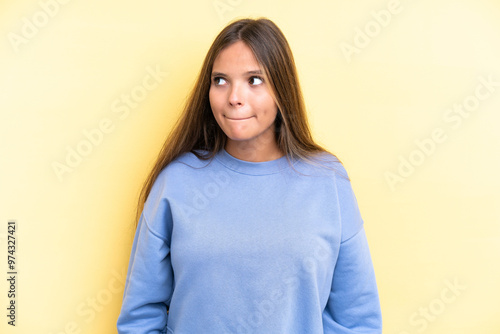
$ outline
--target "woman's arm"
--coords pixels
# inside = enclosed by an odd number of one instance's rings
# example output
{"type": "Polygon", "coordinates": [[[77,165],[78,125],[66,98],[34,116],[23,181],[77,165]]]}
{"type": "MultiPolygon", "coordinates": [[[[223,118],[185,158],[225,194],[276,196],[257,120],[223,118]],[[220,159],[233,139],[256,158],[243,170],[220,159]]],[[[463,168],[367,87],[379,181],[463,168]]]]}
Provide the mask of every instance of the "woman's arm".
{"type": "Polygon", "coordinates": [[[144,333],[153,334],[166,333],[167,319],[167,306],[170,302],[173,286],[173,275],[170,256],[170,238],[172,221],[169,204],[161,195],[163,187],[158,180],[153,188],[146,203],[138,224],[132,248],[121,311],[117,323],[117,329],[120,334],[135,334],[144,333]]]}
{"type": "Polygon", "coordinates": [[[341,243],[337,263],[335,268],[329,300],[323,315],[324,333],[347,334],[367,333],[374,334],[382,333],[382,323],[380,306],[375,277],[364,228],[362,228],[359,232],[349,239],[341,243]]]}
{"type": "Polygon", "coordinates": [[[356,199],[345,170],[342,166],[339,175],[337,175],[336,182],[342,230],[342,236],[337,261],[335,266],[329,299],[323,313],[324,333],[347,334],[369,333],[374,334],[382,333],[382,319],[379,298],[374,271],[363,223],[356,199]]]}

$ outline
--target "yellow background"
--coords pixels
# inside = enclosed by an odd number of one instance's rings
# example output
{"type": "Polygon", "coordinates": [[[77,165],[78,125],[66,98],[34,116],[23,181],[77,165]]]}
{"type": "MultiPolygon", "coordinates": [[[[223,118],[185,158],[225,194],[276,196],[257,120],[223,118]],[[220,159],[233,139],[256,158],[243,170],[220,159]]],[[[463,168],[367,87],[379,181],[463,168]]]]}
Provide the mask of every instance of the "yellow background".
{"type": "Polygon", "coordinates": [[[6,274],[6,235],[8,219],[17,220],[18,307],[16,328],[6,325],[7,281],[0,280],[1,333],[115,333],[133,234],[133,216],[138,190],[190,90],[207,50],[217,33],[234,18],[266,16],[275,21],[287,36],[295,56],[313,131],[318,141],[340,157],[349,172],[365,222],[378,282],[386,334],[436,333],[499,333],[500,267],[500,159],[499,155],[500,57],[500,5],[497,0],[437,1],[392,0],[352,1],[219,0],[191,1],[3,0],[0,5],[0,266],[6,274]],[[466,117],[453,112],[454,106],[479,102],[466,117]],[[68,158],[77,148],[86,154],[81,160],[68,158]],[[74,165],[57,174],[54,166],[67,165],[66,158],[74,165]],[[122,99],[132,94],[136,97],[127,108],[122,99]],[[481,84],[482,80],[492,80],[491,91],[481,84]],[[90,143],[85,133],[94,135],[94,144],[90,143]],[[473,100],[478,88],[482,100],[473,100]],[[154,82],[151,71],[160,73],[154,82]],[[401,161],[413,161],[413,167],[401,161]]]}

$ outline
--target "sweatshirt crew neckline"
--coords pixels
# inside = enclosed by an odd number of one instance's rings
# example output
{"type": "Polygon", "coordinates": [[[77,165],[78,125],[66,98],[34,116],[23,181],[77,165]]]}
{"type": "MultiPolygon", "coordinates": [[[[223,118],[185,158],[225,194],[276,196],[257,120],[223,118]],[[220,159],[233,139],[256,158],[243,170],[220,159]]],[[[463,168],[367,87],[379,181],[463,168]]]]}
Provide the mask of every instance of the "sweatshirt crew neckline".
{"type": "Polygon", "coordinates": [[[223,147],[215,157],[219,162],[227,168],[239,173],[250,175],[266,175],[278,173],[288,167],[289,167],[289,163],[286,155],[274,160],[259,162],[252,162],[239,159],[229,154],[223,147]]]}

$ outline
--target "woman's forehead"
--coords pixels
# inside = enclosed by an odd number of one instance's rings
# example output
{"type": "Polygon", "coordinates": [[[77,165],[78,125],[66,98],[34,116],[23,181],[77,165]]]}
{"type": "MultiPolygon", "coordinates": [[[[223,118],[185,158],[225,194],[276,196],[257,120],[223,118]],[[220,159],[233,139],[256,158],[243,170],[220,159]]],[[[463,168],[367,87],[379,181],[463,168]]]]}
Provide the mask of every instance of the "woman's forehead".
{"type": "Polygon", "coordinates": [[[218,72],[235,71],[241,74],[242,73],[261,70],[260,65],[252,50],[243,41],[238,41],[223,49],[216,57],[211,71],[218,72]]]}

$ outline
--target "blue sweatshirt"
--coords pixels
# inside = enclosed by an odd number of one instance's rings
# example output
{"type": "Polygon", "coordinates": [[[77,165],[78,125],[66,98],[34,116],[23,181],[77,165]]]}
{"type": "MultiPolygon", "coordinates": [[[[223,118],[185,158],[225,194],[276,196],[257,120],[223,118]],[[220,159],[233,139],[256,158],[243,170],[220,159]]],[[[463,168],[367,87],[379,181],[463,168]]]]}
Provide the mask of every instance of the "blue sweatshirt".
{"type": "Polygon", "coordinates": [[[340,334],[381,333],[381,311],[373,267],[359,209],[345,170],[335,156],[325,153],[330,169],[313,165],[301,160],[288,161],[286,157],[264,162],[249,162],[237,159],[222,149],[212,161],[199,159],[192,153],[185,153],[164,168],[156,180],[148,197],[137,228],[130,259],[122,307],[117,323],[118,333],[219,334],[233,333],[294,334],[336,333],[340,334]]]}

